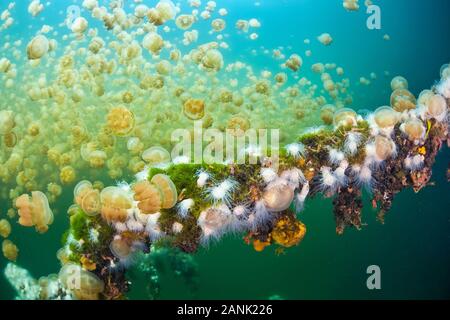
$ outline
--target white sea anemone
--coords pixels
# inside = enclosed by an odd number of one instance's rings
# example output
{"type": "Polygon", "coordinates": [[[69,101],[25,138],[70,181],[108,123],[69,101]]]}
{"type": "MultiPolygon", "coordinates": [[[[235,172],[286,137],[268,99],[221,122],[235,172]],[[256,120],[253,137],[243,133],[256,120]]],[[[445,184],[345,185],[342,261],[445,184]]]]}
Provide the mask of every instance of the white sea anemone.
{"type": "Polygon", "coordinates": [[[232,179],[230,178],[229,178],[214,186],[207,189],[207,197],[208,199],[216,204],[219,203],[224,203],[228,205],[231,203],[232,199],[232,194],[235,190],[238,185],[238,183],[232,179]]]}
{"type": "Polygon", "coordinates": [[[346,171],[349,165],[349,164],[347,160],[343,160],[339,165],[339,167],[334,171],[334,175],[336,178],[339,184],[339,185],[344,186],[347,184],[348,177],[346,175],[346,171]]]}
{"type": "Polygon", "coordinates": [[[299,143],[293,143],[291,144],[290,144],[285,147],[288,154],[289,155],[297,159],[298,158],[305,155],[305,148],[303,144],[299,143]]]}
{"type": "Polygon", "coordinates": [[[136,174],[135,177],[138,182],[141,181],[148,179],[149,173],[149,168],[146,166],[143,170],[136,174]]]}
{"type": "Polygon", "coordinates": [[[94,228],[90,228],[88,233],[89,241],[90,242],[94,244],[98,243],[99,239],[99,232],[98,230],[94,228]]]}
{"type": "Polygon", "coordinates": [[[180,217],[185,218],[186,218],[190,210],[194,205],[194,200],[192,199],[185,199],[178,204],[176,208],[177,209],[177,213],[180,217]]]}
{"type": "Polygon", "coordinates": [[[413,171],[419,170],[423,168],[424,164],[425,157],[422,155],[416,155],[414,156],[409,156],[404,160],[404,164],[407,169],[413,171]]]}
{"type": "Polygon", "coordinates": [[[329,153],[328,155],[330,164],[335,165],[337,165],[346,158],[343,152],[334,148],[330,148],[329,153]]]}
{"type": "Polygon", "coordinates": [[[203,170],[200,170],[197,174],[198,179],[197,180],[197,185],[199,188],[203,188],[206,184],[210,178],[210,174],[203,170]]]}
{"type": "Polygon", "coordinates": [[[333,192],[335,191],[338,184],[338,180],[337,179],[334,175],[330,167],[323,166],[320,171],[321,171],[321,179],[320,181],[322,190],[325,191],[329,191],[333,192]]]}
{"type": "Polygon", "coordinates": [[[357,150],[361,143],[363,137],[361,133],[353,132],[349,132],[346,136],[344,144],[344,150],[346,154],[352,155],[352,156],[356,154],[357,150]]]}
{"type": "Polygon", "coordinates": [[[161,229],[158,221],[161,215],[161,213],[156,213],[154,214],[150,214],[145,229],[151,241],[153,241],[157,240],[163,236],[164,236],[164,234],[161,229]]]}
{"type": "Polygon", "coordinates": [[[282,171],[281,178],[285,180],[291,188],[295,190],[295,189],[299,188],[300,185],[306,183],[306,179],[303,173],[300,169],[296,168],[292,168],[283,172],[282,171]]]}

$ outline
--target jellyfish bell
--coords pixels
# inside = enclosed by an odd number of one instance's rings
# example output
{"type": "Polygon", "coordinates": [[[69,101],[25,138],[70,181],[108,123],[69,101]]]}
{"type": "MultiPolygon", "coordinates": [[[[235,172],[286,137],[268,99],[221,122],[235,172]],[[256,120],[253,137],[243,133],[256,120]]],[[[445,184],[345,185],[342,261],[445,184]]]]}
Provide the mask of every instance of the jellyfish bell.
{"type": "Polygon", "coordinates": [[[2,251],[5,258],[13,262],[15,262],[17,259],[19,251],[18,247],[11,241],[7,239],[2,241],[2,251]]]}
{"type": "Polygon", "coordinates": [[[52,224],[54,219],[53,214],[49,206],[48,200],[45,194],[39,191],[33,191],[31,197],[26,194],[22,195],[16,199],[15,203],[19,213],[19,223],[23,226],[28,227],[35,226],[36,230],[40,233],[44,233],[48,231],[48,226],[52,224]]]}
{"type": "Polygon", "coordinates": [[[440,122],[446,119],[447,114],[448,110],[447,103],[444,97],[440,95],[436,94],[429,98],[429,99],[426,106],[426,114],[428,118],[432,118],[435,119],[440,122]]]}
{"type": "Polygon", "coordinates": [[[41,58],[45,55],[46,55],[49,50],[50,46],[48,39],[43,35],[39,35],[35,37],[34,37],[29,43],[27,47],[27,55],[29,60],[37,60],[41,58]]]}
{"type": "Polygon", "coordinates": [[[377,162],[381,162],[386,160],[391,157],[394,157],[396,153],[396,148],[395,144],[392,140],[392,139],[379,135],[375,137],[374,146],[374,155],[377,162]]]}
{"type": "Polygon", "coordinates": [[[408,82],[404,77],[400,76],[397,76],[393,78],[391,82],[391,87],[392,91],[399,90],[397,89],[402,89],[407,90],[408,88],[408,82]]]}
{"type": "Polygon", "coordinates": [[[189,99],[184,102],[183,107],[183,112],[186,117],[191,120],[199,120],[204,117],[205,113],[205,104],[204,100],[198,99],[189,99]]]}
{"type": "Polygon", "coordinates": [[[162,206],[163,209],[168,209],[172,208],[176,205],[178,197],[177,189],[172,181],[169,176],[162,174],[157,174],[151,179],[151,183],[155,185],[161,190],[162,196],[163,201],[162,206]]]}
{"type": "Polygon", "coordinates": [[[160,211],[163,205],[163,194],[160,188],[146,180],[142,180],[133,185],[134,199],[135,201],[139,201],[137,205],[141,213],[146,214],[152,214],[156,213],[160,211]]]}
{"type": "Polygon", "coordinates": [[[118,259],[122,262],[126,262],[129,259],[133,252],[132,248],[128,243],[128,242],[120,237],[116,237],[110,244],[110,249],[112,254],[118,259]]]}
{"type": "Polygon", "coordinates": [[[63,286],[71,292],[76,299],[81,300],[98,300],[100,294],[104,291],[105,287],[104,282],[93,273],[89,271],[84,270],[80,266],[73,263],[66,263],[61,269],[58,276],[59,280],[63,286]]]}
{"type": "Polygon", "coordinates": [[[390,107],[384,106],[379,108],[374,112],[373,119],[375,123],[380,129],[384,129],[389,131],[393,129],[400,119],[399,114],[393,109],[390,107]]]}
{"type": "Polygon", "coordinates": [[[15,126],[15,121],[13,112],[9,110],[0,110],[0,135],[5,135],[11,132],[15,126]]]}
{"type": "Polygon", "coordinates": [[[292,202],[294,198],[294,190],[287,184],[283,184],[279,185],[276,185],[268,187],[263,194],[263,198],[264,204],[268,211],[273,212],[280,212],[288,209],[292,202]]]}
{"type": "Polygon", "coordinates": [[[142,158],[145,162],[151,166],[156,166],[165,165],[171,162],[171,157],[169,153],[166,149],[156,146],[158,147],[152,147],[146,150],[142,153],[142,158]]]}
{"type": "Polygon", "coordinates": [[[232,217],[229,210],[226,206],[222,206],[218,207],[212,207],[205,210],[201,212],[197,221],[197,222],[201,229],[203,234],[203,240],[206,240],[210,238],[217,238],[221,236],[228,226],[231,221],[232,217]]]}
{"type": "Polygon", "coordinates": [[[115,107],[110,110],[107,116],[107,126],[110,131],[115,135],[120,136],[125,136],[131,133],[135,126],[135,118],[133,113],[128,109],[124,107],[115,107]]]}
{"type": "Polygon", "coordinates": [[[400,126],[401,131],[406,135],[409,140],[415,142],[420,141],[425,137],[426,133],[426,129],[422,121],[412,118],[413,119],[409,119],[400,126]]]}
{"type": "Polygon", "coordinates": [[[394,110],[401,113],[401,112],[415,109],[416,107],[416,99],[412,93],[406,89],[396,89],[392,94],[390,100],[391,105],[394,110]]]}
{"type": "Polygon", "coordinates": [[[189,29],[195,21],[195,17],[191,15],[183,14],[184,15],[180,15],[177,17],[175,22],[177,27],[180,29],[185,30],[189,29]]]}
{"type": "Polygon", "coordinates": [[[102,190],[100,194],[101,212],[102,218],[108,222],[124,222],[127,218],[128,214],[128,210],[132,208],[133,204],[133,200],[129,193],[121,188],[119,187],[111,186],[102,190]]]}
{"type": "Polygon", "coordinates": [[[336,111],[333,118],[333,123],[335,127],[346,126],[344,127],[350,126],[355,127],[353,126],[357,126],[357,113],[353,110],[349,108],[344,108],[336,111]]]}
{"type": "Polygon", "coordinates": [[[3,140],[4,144],[7,148],[14,148],[16,145],[18,141],[17,136],[14,132],[9,132],[3,136],[3,140]]]}
{"type": "Polygon", "coordinates": [[[321,120],[323,121],[325,125],[329,125],[333,124],[335,109],[336,109],[334,105],[329,104],[322,107],[320,113],[321,120]]]}

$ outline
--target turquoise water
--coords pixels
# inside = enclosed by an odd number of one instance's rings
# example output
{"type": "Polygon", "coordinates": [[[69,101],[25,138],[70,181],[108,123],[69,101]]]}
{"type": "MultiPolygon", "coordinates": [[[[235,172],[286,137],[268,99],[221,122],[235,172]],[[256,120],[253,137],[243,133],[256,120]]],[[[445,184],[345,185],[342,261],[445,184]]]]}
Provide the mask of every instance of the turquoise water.
{"type": "MultiPolygon", "coordinates": [[[[199,268],[198,291],[194,294],[169,272],[161,280],[161,299],[265,299],[277,294],[285,299],[450,299],[450,188],[445,175],[450,154],[448,147],[439,154],[434,170],[433,185],[416,194],[410,189],[398,195],[384,225],[379,224],[366,194],[363,221],[368,224],[360,231],[348,229],[343,236],[336,236],[331,200],[319,197],[308,202],[300,218],[309,228],[302,244],[278,255],[270,248],[259,254],[239,238],[227,238],[194,255],[199,268]],[[381,269],[381,290],[369,291],[366,286],[366,267],[377,264],[381,269]]],[[[398,0],[394,1],[373,1],[382,8],[382,30],[371,31],[366,28],[367,15],[362,4],[359,12],[345,12],[340,1],[320,0],[258,1],[235,0],[231,1],[218,1],[218,7],[225,6],[229,13],[227,21],[257,17],[260,21],[259,39],[252,43],[231,31],[228,41],[233,49],[224,55],[225,59],[241,59],[261,69],[277,64],[264,50],[284,46],[287,52],[301,52],[306,66],[316,62],[335,63],[344,68],[346,77],[350,78],[354,101],[351,106],[356,110],[365,109],[374,110],[379,106],[389,104],[390,81],[394,75],[401,75],[408,79],[410,91],[417,96],[421,90],[428,88],[439,78],[439,68],[450,60],[450,22],[448,15],[450,4],[447,0],[419,1],[398,0]],[[335,41],[326,49],[314,39],[323,32],[329,32],[335,41]],[[371,71],[377,75],[370,86],[359,85],[359,77],[370,78],[371,71]],[[312,57],[304,57],[303,52],[308,49],[313,51],[312,57]],[[305,38],[311,39],[311,46],[303,44],[305,38]],[[383,34],[389,34],[391,41],[383,40],[383,34]]],[[[72,190],[66,190],[55,206],[56,219],[48,233],[39,236],[32,228],[26,229],[14,224],[11,238],[20,248],[18,264],[28,269],[36,277],[56,273],[60,267],[55,255],[60,246],[60,238],[68,223],[65,212],[71,202],[72,190]]],[[[32,29],[39,29],[43,22],[29,22],[25,8],[18,8],[17,24],[7,31],[11,36],[20,38],[30,32],[28,24],[32,24],[32,29]]],[[[61,19],[56,13],[75,1],[56,1],[39,16],[49,25],[60,23],[61,19]]],[[[0,299],[12,299],[14,293],[4,278],[0,276],[0,299]]],[[[320,76],[313,74],[307,66],[300,74],[319,83],[320,76]]],[[[130,298],[146,299],[144,291],[137,289],[131,291],[130,298]]],[[[9,204],[1,202],[0,213],[4,215],[9,204]]],[[[7,261],[0,256],[0,271],[5,268],[7,261]]],[[[207,23],[199,23],[198,29],[206,28],[207,23]]]]}

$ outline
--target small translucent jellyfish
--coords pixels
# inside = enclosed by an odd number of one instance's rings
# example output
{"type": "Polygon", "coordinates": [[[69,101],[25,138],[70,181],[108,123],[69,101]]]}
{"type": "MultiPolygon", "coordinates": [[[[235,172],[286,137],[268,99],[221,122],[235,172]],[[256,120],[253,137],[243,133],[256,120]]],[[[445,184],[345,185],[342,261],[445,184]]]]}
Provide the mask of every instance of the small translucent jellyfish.
{"type": "Polygon", "coordinates": [[[99,190],[93,188],[92,184],[88,181],[85,180],[78,183],[74,190],[74,194],[75,202],[87,215],[91,216],[95,216],[99,214],[101,210],[100,194],[99,190]]]}
{"type": "Polygon", "coordinates": [[[91,152],[89,156],[89,161],[90,167],[95,168],[100,168],[104,167],[107,158],[107,154],[104,151],[100,150],[96,150],[92,152],[91,152]]]}
{"type": "Polygon", "coordinates": [[[325,125],[329,125],[333,124],[335,109],[336,109],[334,105],[329,104],[322,107],[320,113],[321,120],[323,121],[325,125]]]}
{"type": "Polygon", "coordinates": [[[214,49],[209,49],[202,58],[201,63],[204,68],[208,70],[214,71],[218,71],[222,68],[224,63],[222,54],[218,50],[214,49]]]}
{"type": "Polygon", "coordinates": [[[71,26],[71,30],[72,32],[77,34],[81,34],[85,32],[88,26],[88,22],[85,18],[81,17],[77,17],[72,23],[71,26]]]}
{"type": "Polygon", "coordinates": [[[378,108],[374,113],[374,120],[376,124],[379,128],[386,129],[390,129],[395,127],[395,126],[399,121],[399,114],[393,109],[390,107],[385,106],[378,108]]]}
{"type": "Polygon", "coordinates": [[[447,104],[445,98],[444,98],[440,95],[432,95],[434,96],[430,97],[426,105],[426,111],[427,115],[429,118],[433,118],[439,121],[443,121],[446,117],[447,113],[447,104]]]}
{"type": "Polygon", "coordinates": [[[169,176],[162,174],[157,174],[151,179],[151,183],[155,185],[161,190],[162,196],[163,201],[162,206],[163,209],[168,209],[172,208],[176,205],[178,197],[177,189],[172,181],[169,176]]]}
{"type": "Polygon", "coordinates": [[[204,100],[200,99],[188,99],[183,105],[183,111],[185,116],[191,120],[198,120],[204,117],[205,113],[205,105],[204,100]]]}
{"type": "Polygon", "coordinates": [[[232,216],[227,208],[225,206],[221,207],[212,207],[201,212],[197,222],[202,230],[205,240],[211,237],[215,238],[220,237],[231,221],[232,216]]]}
{"type": "Polygon", "coordinates": [[[0,135],[5,135],[9,133],[14,129],[15,125],[14,114],[12,111],[8,110],[0,110],[0,135]]]}
{"type": "Polygon", "coordinates": [[[379,135],[375,137],[375,154],[378,161],[383,161],[395,155],[396,149],[394,142],[389,138],[379,135]]]}
{"type": "Polygon", "coordinates": [[[392,91],[398,90],[399,89],[403,89],[407,90],[408,88],[408,84],[407,80],[403,77],[399,76],[397,76],[393,78],[391,82],[391,87],[392,91]]]}
{"type": "Polygon", "coordinates": [[[143,151],[142,150],[144,146],[140,139],[137,137],[132,137],[128,139],[127,144],[127,150],[131,152],[133,154],[138,154],[143,151]]]}
{"type": "Polygon", "coordinates": [[[319,42],[326,46],[329,46],[332,42],[333,40],[330,34],[328,33],[323,33],[317,38],[319,42]]]}
{"type": "Polygon", "coordinates": [[[410,141],[418,141],[422,140],[425,136],[426,132],[426,129],[424,125],[420,120],[412,118],[408,120],[400,126],[400,128],[405,135],[407,136],[410,141]]]}
{"type": "Polygon", "coordinates": [[[417,100],[417,104],[420,106],[425,106],[427,105],[429,100],[434,94],[432,90],[430,90],[426,89],[428,90],[423,90],[419,95],[418,99],[417,100]]]}
{"type": "Polygon", "coordinates": [[[101,209],[101,213],[104,220],[108,222],[124,222],[127,218],[128,210],[132,208],[133,204],[133,200],[129,193],[121,188],[119,187],[111,186],[102,190],[100,194],[101,209]]]}
{"type": "Polygon", "coordinates": [[[15,204],[18,209],[19,217],[20,215],[19,222],[22,226],[28,227],[35,226],[36,230],[40,233],[44,233],[48,231],[48,226],[53,223],[53,213],[49,207],[48,200],[45,194],[39,191],[33,191],[30,199],[30,195],[24,194],[16,199],[15,204]]]}
{"type": "Polygon", "coordinates": [[[133,252],[131,247],[126,240],[125,240],[121,238],[115,238],[110,244],[110,249],[113,255],[118,259],[122,261],[127,260],[133,252]]]}
{"type": "Polygon", "coordinates": [[[11,241],[9,240],[4,240],[2,243],[2,251],[5,258],[13,262],[15,262],[17,259],[19,251],[18,247],[11,241]]]}
{"type": "Polygon", "coordinates": [[[290,58],[286,61],[285,65],[290,69],[295,72],[299,70],[301,67],[303,63],[303,61],[302,59],[299,55],[295,54],[294,54],[290,56],[290,58]]]}
{"type": "Polygon", "coordinates": [[[133,131],[135,124],[135,119],[134,115],[131,111],[124,107],[115,107],[110,110],[107,116],[107,125],[110,130],[117,136],[125,136],[129,134],[133,131]]]}
{"type": "Polygon", "coordinates": [[[3,136],[3,140],[4,144],[7,148],[14,148],[16,145],[18,140],[17,139],[17,135],[13,132],[9,132],[3,136]]]}
{"type": "Polygon", "coordinates": [[[284,216],[277,221],[273,230],[271,236],[274,242],[284,247],[291,247],[297,245],[301,242],[304,237],[306,233],[306,226],[301,222],[290,216],[284,216]]]}
{"type": "Polygon", "coordinates": [[[225,20],[221,19],[216,19],[212,21],[211,26],[215,32],[219,32],[223,31],[226,27],[226,23],[225,20]]]}
{"type": "Polygon", "coordinates": [[[289,208],[294,198],[294,192],[292,188],[286,184],[282,184],[280,185],[275,185],[267,188],[263,194],[263,198],[264,204],[269,212],[280,212],[285,210],[289,208]]]}
{"type": "Polygon", "coordinates": [[[156,147],[152,147],[146,150],[142,153],[142,158],[145,162],[151,166],[165,165],[166,164],[170,163],[171,159],[170,153],[165,149],[161,147],[157,146],[156,147]]]}
{"type": "Polygon", "coordinates": [[[344,0],[343,3],[343,7],[348,11],[358,11],[359,9],[359,7],[358,0],[344,0]]]}
{"type": "Polygon", "coordinates": [[[161,36],[154,32],[151,32],[146,35],[143,40],[142,45],[142,46],[153,54],[158,55],[162,49],[164,45],[164,42],[161,36]]]}
{"type": "Polygon", "coordinates": [[[134,196],[134,200],[138,202],[138,207],[143,214],[153,214],[158,212],[161,210],[163,203],[163,195],[161,189],[156,186],[148,181],[144,180],[140,181],[133,185],[134,196]]]}
{"type": "Polygon", "coordinates": [[[4,238],[8,238],[11,233],[11,226],[7,219],[3,219],[1,220],[0,221],[0,236],[4,238]]]}
{"type": "Polygon", "coordinates": [[[93,273],[82,269],[81,266],[77,265],[73,263],[66,263],[61,269],[58,276],[60,281],[62,285],[72,293],[74,297],[79,300],[98,300],[100,295],[104,290],[104,282],[93,273]]]}
{"type": "Polygon", "coordinates": [[[392,107],[395,111],[400,112],[411,110],[416,108],[416,99],[413,94],[406,89],[397,89],[392,93],[390,101],[392,107]]]}
{"type": "Polygon", "coordinates": [[[227,124],[227,132],[229,132],[234,136],[240,137],[244,135],[249,130],[251,126],[250,121],[247,117],[240,116],[238,115],[239,116],[234,116],[230,118],[227,124]]]}
{"type": "Polygon", "coordinates": [[[333,123],[335,127],[346,126],[344,127],[351,126],[357,126],[357,113],[353,110],[349,108],[344,108],[336,111],[334,115],[333,122],[333,123]]]}
{"type": "Polygon", "coordinates": [[[183,30],[186,30],[190,28],[195,21],[195,17],[191,15],[184,14],[178,16],[175,21],[177,27],[183,30]]]}
{"type": "Polygon", "coordinates": [[[41,58],[45,55],[46,55],[49,50],[49,42],[47,38],[43,35],[38,35],[30,41],[27,47],[27,55],[29,60],[36,60],[41,58]]]}
{"type": "Polygon", "coordinates": [[[75,169],[71,166],[66,166],[62,168],[60,172],[60,179],[63,184],[70,184],[74,182],[76,178],[76,174],[75,169]]]}

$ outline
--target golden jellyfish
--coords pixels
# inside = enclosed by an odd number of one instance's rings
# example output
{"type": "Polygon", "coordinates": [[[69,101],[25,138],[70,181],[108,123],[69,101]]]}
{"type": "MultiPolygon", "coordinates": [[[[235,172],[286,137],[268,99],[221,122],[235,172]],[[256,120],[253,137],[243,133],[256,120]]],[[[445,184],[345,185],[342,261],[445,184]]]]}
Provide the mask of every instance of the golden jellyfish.
{"type": "Polygon", "coordinates": [[[142,155],[142,159],[147,163],[152,166],[161,165],[169,163],[171,161],[171,157],[169,152],[165,149],[161,147],[151,147],[143,152],[142,155]]]}
{"type": "Polygon", "coordinates": [[[251,126],[249,119],[245,117],[241,116],[234,116],[229,119],[229,120],[227,124],[227,130],[234,136],[243,136],[247,130],[249,130],[251,126]]]}
{"type": "Polygon", "coordinates": [[[299,70],[301,67],[303,63],[303,61],[302,59],[299,55],[295,54],[294,54],[290,56],[290,58],[286,61],[285,65],[290,69],[295,72],[299,70]]]}
{"type": "Polygon", "coordinates": [[[177,9],[176,8],[172,1],[168,0],[160,0],[156,6],[156,9],[159,13],[164,22],[172,19],[175,17],[177,9]]]}
{"type": "Polygon", "coordinates": [[[195,17],[192,15],[183,14],[178,16],[175,21],[176,25],[179,29],[186,30],[190,28],[195,21],[195,17]]]}
{"type": "Polygon", "coordinates": [[[110,248],[111,252],[116,258],[120,260],[124,260],[128,259],[133,252],[131,247],[126,240],[125,240],[121,238],[118,238],[113,240],[110,244],[110,248]]]}
{"type": "Polygon", "coordinates": [[[118,136],[125,136],[131,133],[134,128],[135,124],[135,119],[134,115],[131,111],[124,107],[115,107],[110,110],[107,116],[107,124],[108,128],[114,134],[118,136]]]}
{"type": "Polygon", "coordinates": [[[218,71],[222,68],[224,63],[222,54],[216,49],[210,49],[208,50],[207,50],[201,61],[202,66],[206,69],[212,71],[218,71]]]}
{"type": "Polygon", "coordinates": [[[91,216],[95,216],[99,214],[101,210],[100,194],[99,190],[93,188],[92,184],[88,181],[85,180],[78,183],[74,190],[74,194],[75,202],[87,215],[91,216]]]}
{"type": "Polygon", "coordinates": [[[426,133],[426,129],[424,125],[421,120],[415,119],[410,119],[403,123],[400,127],[400,128],[408,138],[411,141],[418,141],[424,138],[426,133]]]}
{"type": "Polygon", "coordinates": [[[392,94],[390,100],[391,106],[395,111],[400,112],[411,110],[416,108],[416,99],[413,94],[406,89],[396,89],[392,94]]]}
{"type": "Polygon", "coordinates": [[[178,199],[178,195],[177,190],[173,182],[168,175],[161,174],[157,174],[151,179],[151,183],[155,185],[161,190],[163,202],[162,203],[162,209],[168,209],[174,207],[178,199]]]}
{"type": "Polygon", "coordinates": [[[0,135],[4,135],[10,133],[13,129],[15,126],[15,121],[13,112],[9,110],[0,110],[0,135]]]}
{"type": "Polygon", "coordinates": [[[277,186],[272,186],[265,190],[263,194],[263,198],[264,204],[269,212],[280,212],[288,209],[292,202],[294,198],[294,190],[290,186],[286,185],[275,185],[277,186]]]}
{"type": "Polygon", "coordinates": [[[1,220],[0,221],[0,236],[4,238],[8,238],[11,233],[11,226],[7,219],[3,219],[1,220]]]}
{"type": "Polygon", "coordinates": [[[289,216],[284,216],[277,221],[273,230],[271,236],[274,242],[284,247],[291,247],[296,245],[300,243],[304,237],[306,233],[306,227],[304,224],[293,217],[289,216]]]}
{"type": "Polygon", "coordinates": [[[374,120],[378,127],[385,129],[392,128],[398,123],[399,119],[399,114],[393,109],[390,107],[384,106],[375,110],[374,116],[374,120]]]}
{"type": "Polygon", "coordinates": [[[153,214],[158,212],[162,209],[163,201],[163,196],[162,191],[158,187],[146,180],[142,180],[144,181],[140,181],[133,185],[134,196],[134,200],[138,201],[138,207],[143,214],[153,214]]]}
{"type": "Polygon", "coordinates": [[[77,34],[81,34],[85,32],[88,26],[88,22],[85,18],[81,17],[77,17],[72,23],[71,26],[71,30],[72,32],[77,34]]]}
{"type": "Polygon", "coordinates": [[[357,113],[353,110],[349,108],[342,108],[344,109],[340,109],[335,112],[333,120],[334,126],[338,127],[343,126],[347,127],[348,126],[357,126],[357,113]]]}
{"type": "Polygon", "coordinates": [[[333,122],[335,109],[336,108],[332,105],[329,104],[322,107],[320,113],[321,120],[325,123],[323,124],[329,125],[333,124],[333,122]]]}
{"type": "Polygon", "coordinates": [[[124,103],[129,104],[132,102],[133,102],[134,98],[131,92],[127,91],[122,94],[122,100],[124,103]]]}
{"type": "Polygon", "coordinates": [[[447,104],[445,98],[440,95],[436,94],[429,98],[429,99],[426,105],[426,110],[428,117],[433,118],[439,121],[441,121],[445,119],[447,112],[447,104]]]}
{"type": "Polygon", "coordinates": [[[16,146],[17,142],[17,135],[13,132],[9,132],[3,136],[3,141],[6,147],[8,148],[12,148],[16,146]]]}
{"type": "Polygon", "coordinates": [[[153,8],[149,10],[148,9],[147,16],[148,20],[153,24],[156,26],[160,26],[161,25],[165,22],[161,15],[159,11],[153,8]]]}
{"type": "Polygon", "coordinates": [[[160,37],[157,33],[151,32],[153,33],[148,33],[144,38],[142,44],[142,46],[153,54],[158,55],[164,46],[164,42],[161,36],[160,37]]]}
{"type": "Polygon", "coordinates": [[[215,32],[219,32],[223,31],[226,27],[226,22],[222,19],[219,18],[212,21],[211,26],[215,32]]]}
{"type": "Polygon", "coordinates": [[[198,99],[189,99],[184,102],[183,107],[183,111],[185,116],[191,120],[198,120],[204,117],[205,113],[205,104],[204,100],[198,99]]]}
{"type": "Polygon", "coordinates": [[[128,192],[118,187],[113,186],[103,189],[100,195],[101,209],[102,218],[108,222],[124,222],[127,218],[128,214],[128,210],[132,208],[133,204],[133,200],[128,192]]]}
{"type": "Polygon", "coordinates": [[[2,243],[2,251],[5,258],[13,262],[16,262],[18,256],[19,250],[18,248],[12,241],[8,240],[4,240],[2,243]]]}
{"type": "Polygon", "coordinates": [[[379,135],[375,137],[375,154],[379,160],[383,161],[394,155],[396,150],[394,142],[389,138],[379,135]]]}
{"type": "Polygon", "coordinates": [[[317,38],[319,42],[326,46],[329,46],[333,41],[333,39],[329,33],[323,33],[317,38]]]}
{"type": "Polygon", "coordinates": [[[60,172],[60,179],[63,184],[70,184],[74,182],[76,178],[76,173],[74,168],[70,166],[66,166],[62,168],[60,172]]]}
{"type": "Polygon", "coordinates": [[[27,47],[27,55],[29,60],[36,60],[41,58],[45,55],[46,55],[49,50],[50,46],[48,39],[43,35],[38,35],[31,40],[27,47]]]}
{"type": "Polygon", "coordinates": [[[398,90],[399,89],[403,89],[407,90],[408,88],[408,84],[407,80],[403,77],[399,76],[397,76],[393,78],[391,82],[391,87],[392,91],[398,90]]]}
{"type": "Polygon", "coordinates": [[[45,194],[39,191],[33,191],[31,197],[27,194],[22,195],[16,199],[15,204],[18,210],[19,216],[19,224],[26,227],[30,227],[34,226],[39,233],[43,233],[47,232],[49,227],[53,222],[54,217],[52,212],[49,206],[48,200],[45,194]]]}
{"type": "Polygon", "coordinates": [[[68,263],[63,266],[60,271],[58,276],[60,281],[64,287],[70,291],[76,299],[81,300],[98,300],[100,295],[104,290],[104,282],[93,273],[89,271],[83,270],[80,266],[73,263],[68,263]]]}
{"type": "Polygon", "coordinates": [[[107,158],[107,154],[103,151],[99,150],[94,150],[96,151],[91,152],[89,156],[89,162],[91,167],[94,168],[102,168],[105,164],[107,158]]]}
{"type": "Polygon", "coordinates": [[[143,151],[142,150],[144,146],[140,139],[137,137],[132,137],[128,139],[127,144],[127,150],[131,152],[133,154],[138,154],[143,151]]]}

